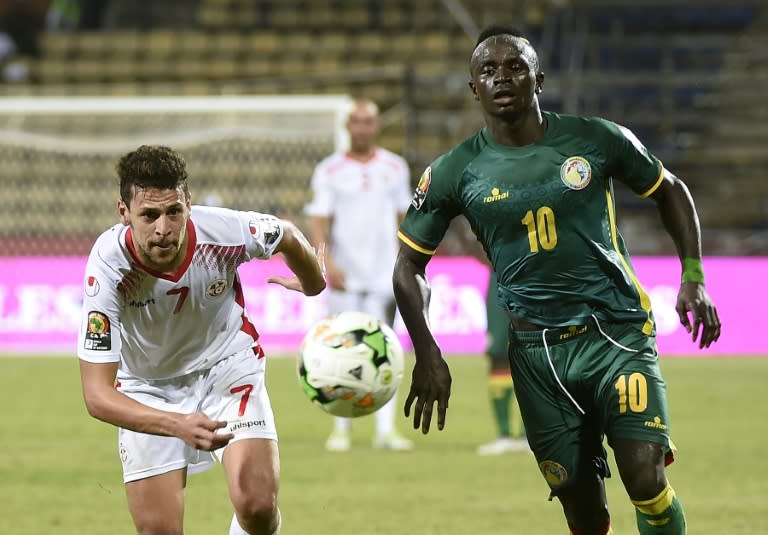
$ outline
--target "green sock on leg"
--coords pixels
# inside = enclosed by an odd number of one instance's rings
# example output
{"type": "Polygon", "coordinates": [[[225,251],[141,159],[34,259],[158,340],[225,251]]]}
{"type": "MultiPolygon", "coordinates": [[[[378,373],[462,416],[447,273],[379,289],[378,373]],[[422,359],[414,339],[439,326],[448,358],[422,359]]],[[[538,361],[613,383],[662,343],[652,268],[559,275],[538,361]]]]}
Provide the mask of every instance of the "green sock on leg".
{"type": "Polygon", "coordinates": [[[499,436],[506,437],[511,437],[510,420],[510,407],[511,401],[514,391],[512,379],[508,374],[503,375],[498,375],[492,374],[489,380],[489,389],[493,413],[499,436]]]}
{"type": "Polygon", "coordinates": [[[657,497],[650,500],[642,501],[632,501],[636,509],[637,524],[640,535],[683,535],[687,533],[684,511],[671,486],[667,486],[657,497]]]}

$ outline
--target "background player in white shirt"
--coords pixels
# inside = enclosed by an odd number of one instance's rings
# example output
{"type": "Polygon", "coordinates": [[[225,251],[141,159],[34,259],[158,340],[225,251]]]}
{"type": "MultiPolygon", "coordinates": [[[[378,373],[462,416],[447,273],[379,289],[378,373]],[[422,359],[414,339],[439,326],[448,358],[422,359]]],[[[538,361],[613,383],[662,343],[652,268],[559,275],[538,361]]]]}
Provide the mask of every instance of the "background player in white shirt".
{"type": "Polygon", "coordinates": [[[268,281],[314,296],[326,287],[321,260],[296,226],[270,215],[191,205],[185,160],[175,151],[163,146],[143,146],[121,158],[116,166],[120,179],[119,224],[104,232],[95,242],[87,263],[78,351],[84,400],[90,415],[119,427],[119,446],[128,503],[138,533],[179,534],[183,532],[184,490],[188,470],[209,466],[214,456],[223,463],[235,512],[228,534],[279,534],[281,520],[278,506],[279,460],[274,419],[264,382],[265,361],[256,330],[247,317],[237,266],[254,258],[264,259],[281,252],[294,277],[272,277],[268,281]]]}
{"type": "MultiPolygon", "coordinates": [[[[316,166],[311,182],[313,199],[304,209],[309,218],[309,237],[317,249],[327,243],[325,258],[329,287],[328,302],[330,314],[350,310],[366,312],[391,326],[395,317],[395,303],[392,289],[391,276],[399,245],[396,236],[398,226],[410,203],[412,195],[408,165],[403,158],[377,145],[375,141],[380,130],[378,106],[370,100],[358,100],[353,105],[346,124],[350,137],[350,149],[332,154],[316,166]]],[[[396,403],[395,398],[375,413],[376,436],[373,441],[374,447],[402,450],[412,449],[412,442],[397,434],[394,423],[396,403]]],[[[333,431],[326,443],[326,448],[332,451],[347,451],[350,447],[350,419],[336,417],[333,431]]]]}

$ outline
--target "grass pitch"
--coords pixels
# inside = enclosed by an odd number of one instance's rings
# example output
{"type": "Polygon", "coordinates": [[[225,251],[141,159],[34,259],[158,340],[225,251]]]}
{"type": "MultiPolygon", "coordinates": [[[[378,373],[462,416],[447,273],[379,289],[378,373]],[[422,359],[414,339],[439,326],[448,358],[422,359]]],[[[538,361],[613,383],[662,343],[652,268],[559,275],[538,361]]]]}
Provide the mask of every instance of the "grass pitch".
{"type": "MultiPolygon", "coordinates": [[[[293,358],[271,358],[268,364],[268,383],[281,437],[283,535],[327,534],[414,535],[504,534],[547,535],[567,532],[558,502],[547,502],[548,490],[530,454],[517,453],[499,457],[478,457],[473,450],[494,435],[486,386],[484,358],[449,356],[454,382],[446,429],[422,436],[401,416],[398,428],[417,443],[415,451],[402,453],[372,450],[370,444],[374,420],[370,417],[355,421],[353,450],[348,453],[327,453],[322,447],[333,420],[305,399],[296,380],[293,358]]],[[[0,431],[0,533],[4,535],[128,535],[134,533],[124,497],[114,429],[87,416],[81,398],[76,357],[0,357],[0,403],[5,413],[0,431]]],[[[691,535],[768,535],[768,457],[765,453],[768,405],[765,398],[768,358],[667,358],[661,364],[668,386],[674,439],[678,447],[678,460],[666,472],[685,507],[691,535]]],[[[226,534],[231,512],[221,467],[190,478],[187,490],[186,535],[226,534]]],[[[614,476],[606,482],[616,535],[636,533],[634,514],[613,466],[614,476]]]]}

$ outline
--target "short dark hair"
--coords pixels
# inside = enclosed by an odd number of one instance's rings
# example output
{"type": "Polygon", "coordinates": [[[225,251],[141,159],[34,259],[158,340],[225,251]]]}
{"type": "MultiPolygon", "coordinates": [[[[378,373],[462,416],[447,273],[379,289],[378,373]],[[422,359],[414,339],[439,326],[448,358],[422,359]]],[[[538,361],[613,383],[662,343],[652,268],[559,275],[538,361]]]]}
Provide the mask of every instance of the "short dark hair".
{"type": "Polygon", "coordinates": [[[169,147],[163,146],[142,145],[137,149],[122,156],[115,167],[120,180],[120,195],[123,202],[129,205],[133,197],[134,187],[145,188],[175,189],[181,186],[184,192],[188,193],[187,173],[185,160],[179,153],[169,147]]]}
{"type": "Polygon", "coordinates": [[[472,56],[470,58],[470,68],[471,70],[472,59],[479,45],[486,40],[491,37],[502,35],[507,35],[518,38],[523,39],[528,45],[533,54],[533,68],[537,74],[540,70],[540,64],[537,51],[536,50],[522,31],[515,27],[510,25],[496,24],[492,24],[482,29],[476,41],[472,56]]]}
{"type": "Polygon", "coordinates": [[[493,24],[482,29],[475,44],[475,48],[482,42],[486,40],[487,38],[498,35],[510,35],[528,40],[521,30],[511,25],[493,24]]]}

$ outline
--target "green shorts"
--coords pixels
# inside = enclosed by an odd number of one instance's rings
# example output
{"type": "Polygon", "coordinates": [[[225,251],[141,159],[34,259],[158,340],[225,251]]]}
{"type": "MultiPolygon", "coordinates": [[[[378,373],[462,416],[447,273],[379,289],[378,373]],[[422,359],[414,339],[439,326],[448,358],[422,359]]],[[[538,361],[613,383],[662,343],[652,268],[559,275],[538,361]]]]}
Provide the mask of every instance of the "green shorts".
{"type": "Polygon", "coordinates": [[[494,272],[491,272],[486,300],[487,335],[488,339],[487,344],[486,353],[492,360],[503,361],[505,368],[507,364],[508,342],[510,320],[503,308],[499,305],[497,295],[497,280],[494,272]]]}
{"type": "Polygon", "coordinates": [[[539,331],[511,331],[509,356],[518,401],[529,441],[542,473],[554,494],[581,476],[589,477],[596,473],[602,477],[610,477],[603,440],[607,436],[609,446],[616,439],[635,439],[661,444],[669,450],[669,421],[665,385],[659,367],[655,338],[643,334],[637,325],[591,321],[587,324],[539,331]]]}

